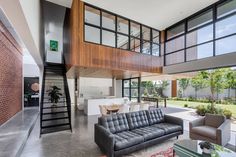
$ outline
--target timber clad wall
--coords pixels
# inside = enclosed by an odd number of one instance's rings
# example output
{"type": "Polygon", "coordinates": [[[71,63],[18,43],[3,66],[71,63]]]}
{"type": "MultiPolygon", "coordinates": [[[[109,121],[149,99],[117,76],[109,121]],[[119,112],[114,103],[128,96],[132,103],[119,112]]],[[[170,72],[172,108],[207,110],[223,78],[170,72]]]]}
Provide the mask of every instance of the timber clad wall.
{"type": "Polygon", "coordinates": [[[9,119],[22,109],[22,52],[20,47],[8,31],[4,26],[0,20],[0,125],[7,121],[9,119]]]}
{"type": "Polygon", "coordinates": [[[114,70],[125,70],[141,72],[160,73],[162,72],[162,58],[154,56],[133,52],[120,49],[116,48],[113,48],[101,45],[84,42],[84,9],[84,3],[79,0],[74,0],[72,6],[70,14],[66,18],[70,18],[69,26],[70,34],[70,38],[68,35],[66,39],[70,41],[70,53],[66,55],[66,61],[68,66],[70,67],[74,66],[77,67],[100,68],[114,70]]]}

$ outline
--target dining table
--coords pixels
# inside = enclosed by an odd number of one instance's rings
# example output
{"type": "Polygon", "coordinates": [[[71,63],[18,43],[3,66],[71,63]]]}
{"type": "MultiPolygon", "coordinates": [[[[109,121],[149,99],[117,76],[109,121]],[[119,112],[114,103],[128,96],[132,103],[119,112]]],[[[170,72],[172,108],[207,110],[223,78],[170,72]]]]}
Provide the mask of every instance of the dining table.
{"type": "Polygon", "coordinates": [[[119,107],[117,106],[106,106],[107,114],[116,113],[119,111],[119,107]]]}

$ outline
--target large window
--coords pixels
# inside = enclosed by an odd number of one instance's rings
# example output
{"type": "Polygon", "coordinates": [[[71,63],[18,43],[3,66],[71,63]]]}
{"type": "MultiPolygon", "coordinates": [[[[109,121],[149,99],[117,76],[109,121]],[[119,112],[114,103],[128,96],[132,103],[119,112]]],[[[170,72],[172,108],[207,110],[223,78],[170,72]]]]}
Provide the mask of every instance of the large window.
{"type": "Polygon", "coordinates": [[[179,24],[171,26],[170,28],[166,30],[165,53],[165,65],[168,65],[181,63],[194,60],[206,58],[229,53],[236,52],[236,45],[235,47],[236,39],[236,0],[230,0],[226,1],[220,1],[208,9],[204,9],[198,13],[184,20],[179,24]],[[216,6],[216,9],[212,8],[216,6]]]}
{"type": "Polygon", "coordinates": [[[122,88],[123,92],[122,92],[123,97],[127,98],[131,101],[135,102],[139,102],[140,100],[140,78],[132,78],[130,79],[126,79],[122,80],[122,88]]]}
{"type": "Polygon", "coordinates": [[[160,54],[160,42],[159,31],[152,28],[130,20],[99,8],[94,7],[88,4],[85,4],[84,9],[84,37],[85,41],[112,47],[117,48],[128,50],[136,52],[150,55],[159,56],[160,54]]]}

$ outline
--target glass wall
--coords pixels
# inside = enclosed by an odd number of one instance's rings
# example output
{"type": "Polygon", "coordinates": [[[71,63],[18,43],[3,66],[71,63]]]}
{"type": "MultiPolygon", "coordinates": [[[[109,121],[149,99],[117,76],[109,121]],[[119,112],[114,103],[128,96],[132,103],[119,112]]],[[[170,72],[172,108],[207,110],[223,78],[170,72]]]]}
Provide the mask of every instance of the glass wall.
{"type": "Polygon", "coordinates": [[[130,79],[126,79],[122,80],[122,93],[123,97],[127,98],[131,101],[135,102],[139,102],[140,100],[140,78],[132,78],[130,79]]]}
{"type": "Polygon", "coordinates": [[[166,30],[165,55],[165,65],[169,65],[174,64],[181,63],[194,60],[206,58],[229,53],[236,52],[236,34],[236,0],[223,1],[218,2],[210,8],[206,10],[206,9],[184,20],[180,23],[172,26],[166,30]]]}
{"type": "Polygon", "coordinates": [[[160,56],[160,33],[159,31],[128,19],[109,12],[95,7],[85,3],[84,10],[84,26],[85,24],[84,31],[85,41],[112,47],[117,48],[123,49],[140,53],[156,56],[160,56]]]}

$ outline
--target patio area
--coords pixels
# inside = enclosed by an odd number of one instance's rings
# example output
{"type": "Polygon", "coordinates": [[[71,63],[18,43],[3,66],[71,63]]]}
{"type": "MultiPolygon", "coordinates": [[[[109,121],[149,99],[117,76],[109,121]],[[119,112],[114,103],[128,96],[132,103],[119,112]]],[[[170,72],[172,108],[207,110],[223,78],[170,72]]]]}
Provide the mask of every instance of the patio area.
{"type": "MultiPolygon", "coordinates": [[[[163,111],[167,110],[166,111],[165,113],[172,116],[180,118],[184,120],[184,130],[189,131],[189,122],[197,119],[201,117],[202,116],[197,115],[196,110],[194,109],[179,107],[174,107],[173,105],[169,104],[168,105],[169,107],[163,109],[163,111]],[[175,112],[176,111],[178,112],[175,112]]],[[[231,138],[229,142],[229,144],[235,146],[235,151],[236,149],[236,122],[235,120],[231,120],[231,138]]]]}

